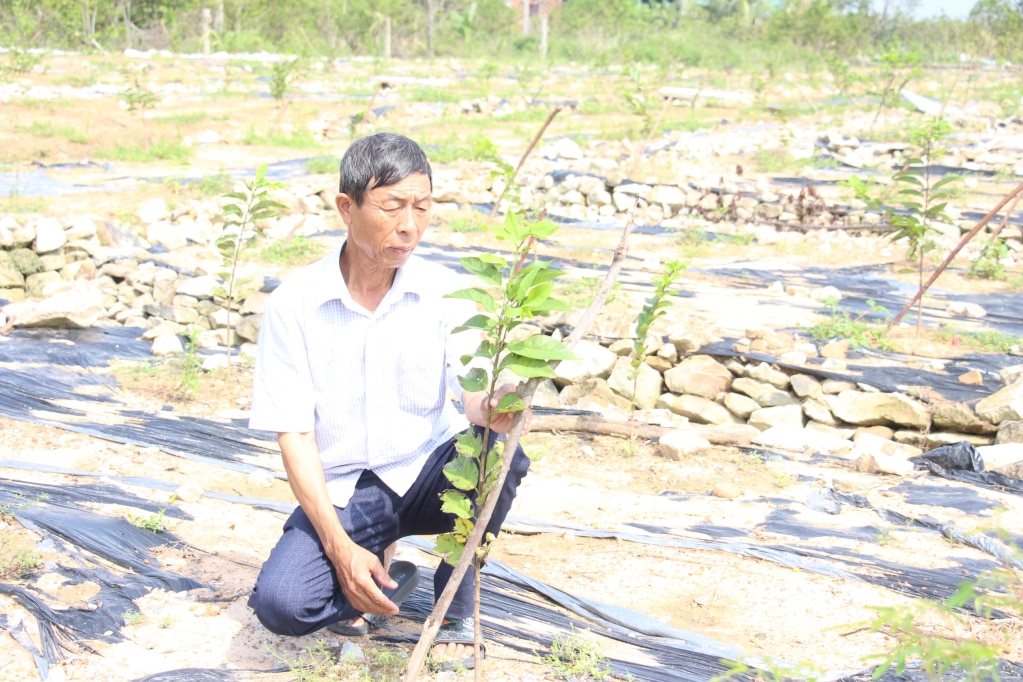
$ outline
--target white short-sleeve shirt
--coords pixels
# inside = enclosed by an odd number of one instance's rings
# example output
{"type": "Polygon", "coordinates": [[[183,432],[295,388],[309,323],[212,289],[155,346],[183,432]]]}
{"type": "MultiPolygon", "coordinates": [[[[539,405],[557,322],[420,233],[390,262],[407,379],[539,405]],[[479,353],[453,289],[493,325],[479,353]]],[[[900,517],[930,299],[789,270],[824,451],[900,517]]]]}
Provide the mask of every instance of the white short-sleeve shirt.
{"type": "Polygon", "coordinates": [[[340,250],[294,274],[271,294],[264,311],[259,338],[249,427],[274,432],[314,432],[331,500],[337,506],[345,507],[363,470],[372,469],[389,488],[402,495],[410,489],[429,455],[440,445],[469,426],[448,395],[461,396],[458,377],[466,372],[459,358],[476,350],[480,336],[471,331],[452,334],[452,330],[476,313],[475,305],[467,300],[443,298],[446,294],[471,285],[467,278],[447,268],[413,255],[396,273],[393,286],[373,313],[353,300],[339,269],[340,250]]]}

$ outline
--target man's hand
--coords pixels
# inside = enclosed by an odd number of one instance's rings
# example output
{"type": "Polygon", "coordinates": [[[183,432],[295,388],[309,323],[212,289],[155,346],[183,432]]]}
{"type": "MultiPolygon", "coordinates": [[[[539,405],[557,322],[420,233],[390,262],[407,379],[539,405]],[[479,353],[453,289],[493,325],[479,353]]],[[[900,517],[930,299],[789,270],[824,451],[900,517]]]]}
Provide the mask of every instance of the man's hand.
{"type": "MultiPolygon", "coordinates": [[[[463,393],[462,400],[467,419],[473,424],[483,427],[487,425],[488,412],[486,391],[463,393]]],[[[493,412],[490,425],[492,431],[502,434],[507,433],[510,429],[517,413],[513,412],[505,413],[493,412]]],[[[496,389],[489,403],[490,410],[496,410],[501,400],[504,396],[514,392],[517,387],[513,384],[504,384],[496,389]]],[[[526,423],[523,435],[528,432],[531,413],[528,409],[525,416],[526,423]]]]}
{"type": "Polygon", "coordinates": [[[358,545],[352,543],[343,550],[327,552],[335,568],[342,591],[352,606],[361,612],[382,615],[396,615],[400,608],[385,596],[378,585],[392,590],[399,586],[392,580],[376,556],[358,545]]]}

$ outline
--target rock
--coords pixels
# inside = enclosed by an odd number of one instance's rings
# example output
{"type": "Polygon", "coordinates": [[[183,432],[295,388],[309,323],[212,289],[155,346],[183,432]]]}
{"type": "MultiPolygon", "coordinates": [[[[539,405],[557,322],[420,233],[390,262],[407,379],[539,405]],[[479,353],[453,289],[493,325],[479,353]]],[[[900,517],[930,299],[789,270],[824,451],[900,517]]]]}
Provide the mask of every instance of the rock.
{"type": "Polygon", "coordinates": [[[757,410],[751,414],[748,420],[748,424],[763,431],[781,425],[804,427],[804,417],[802,409],[799,405],[785,405],[774,407],[767,407],[757,410]]]}
{"type": "Polygon", "coordinates": [[[169,212],[167,203],[165,199],[157,197],[149,200],[138,210],[137,216],[143,224],[150,224],[165,220],[169,217],[169,212]]]}
{"type": "Polygon", "coordinates": [[[719,481],[712,487],[712,496],[724,499],[733,499],[739,497],[742,493],[740,489],[735,484],[725,481],[719,481]]]}
{"type": "Polygon", "coordinates": [[[774,368],[766,362],[762,362],[754,366],[749,367],[748,372],[749,378],[771,385],[778,389],[783,390],[787,389],[791,383],[790,376],[784,372],[778,370],[774,368]]]}
{"type": "Polygon", "coordinates": [[[914,464],[904,459],[880,453],[872,453],[864,452],[858,456],[854,462],[854,468],[858,471],[865,473],[883,473],[901,476],[910,476],[914,471],[914,464]]]}
{"type": "MultiPolygon", "coordinates": [[[[733,380],[733,376],[730,371],[714,358],[704,355],[698,355],[687,358],[673,368],[664,373],[664,380],[668,389],[674,393],[695,395],[711,399],[728,390],[733,380]]],[[[670,347],[674,349],[673,343],[670,347]]]]}
{"type": "Polygon", "coordinates": [[[173,497],[177,500],[185,502],[196,502],[203,498],[205,494],[203,489],[198,485],[191,483],[186,483],[175,490],[173,497]]]}
{"type": "Polygon", "coordinates": [[[893,424],[924,430],[932,424],[930,414],[925,405],[902,394],[894,393],[864,393],[857,391],[844,391],[837,395],[825,395],[824,400],[833,414],[838,418],[848,423],[858,425],[893,424]]]}
{"type": "Polygon", "coordinates": [[[827,405],[821,400],[817,398],[806,398],[801,403],[802,409],[807,418],[817,423],[829,426],[836,426],[840,423],[834,417],[827,405]]]}
{"type": "Polygon", "coordinates": [[[613,407],[628,412],[631,406],[630,400],[619,395],[612,390],[605,379],[599,378],[590,378],[579,383],[566,386],[560,393],[560,404],[567,407],[579,405],[585,400],[586,404],[604,407],[613,407]]]}
{"type": "Polygon", "coordinates": [[[263,470],[255,471],[248,473],[247,480],[250,485],[263,488],[269,488],[273,485],[275,478],[271,472],[263,470]]]}
{"type": "Polygon", "coordinates": [[[800,374],[795,374],[790,377],[791,387],[794,393],[800,398],[819,398],[822,394],[822,388],[819,380],[812,376],[800,374]]]}
{"type": "Polygon", "coordinates": [[[880,425],[873,425],[871,426],[862,426],[855,429],[854,434],[854,438],[858,437],[862,434],[865,434],[879,438],[883,440],[890,441],[894,439],[894,430],[886,426],[880,425]]]}
{"type": "Polygon", "coordinates": [[[39,257],[33,250],[25,248],[18,248],[9,252],[10,261],[17,270],[24,275],[30,275],[36,273],[41,272],[43,268],[39,257]]]}
{"type": "Polygon", "coordinates": [[[644,364],[639,365],[637,376],[633,376],[634,369],[629,358],[618,357],[608,381],[608,385],[617,393],[633,401],[638,409],[648,409],[655,406],[662,391],[662,378],[659,372],[644,364]]]}
{"type": "Polygon", "coordinates": [[[984,381],[983,376],[979,370],[973,369],[959,375],[958,380],[961,383],[969,385],[983,385],[984,381]]]}
{"type": "Polygon", "coordinates": [[[849,343],[848,339],[842,339],[828,343],[821,347],[820,352],[821,357],[835,359],[844,359],[847,355],[849,347],[849,343]]]}
{"type": "Polygon", "coordinates": [[[677,210],[678,208],[686,205],[686,197],[684,191],[675,186],[665,185],[656,185],[650,190],[646,200],[651,204],[660,204],[669,206],[677,210]]]}
{"type": "Polygon", "coordinates": [[[207,373],[226,369],[229,365],[229,356],[225,353],[220,353],[211,355],[204,358],[201,367],[202,371],[207,373]]]}
{"type": "Polygon", "coordinates": [[[1003,368],[999,373],[1002,383],[1006,385],[1009,385],[1022,378],[1023,378],[1023,364],[1003,368]]]}
{"type": "Polygon", "coordinates": [[[33,243],[33,250],[40,254],[57,250],[67,243],[67,239],[63,227],[56,219],[50,218],[41,218],[36,223],[35,229],[36,229],[35,239],[33,243]]]}
{"type": "Polygon", "coordinates": [[[755,401],[762,407],[774,407],[795,404],[795,399],[788,392],[780,390],[768,384],[762,383],[750,378],[742,377],[734,380],[731,386],[732,390],[746,395],[755,401]]]}
{"type": "Polygon", "coordinates": [[[857,432],[853,438],[854,446],[852,456],[856,457],[863,453],[878,453],[902,459],[908,459],[922,454],[922,450],[912,446],[887,440],[866,432],[857,432]]]}
{"type": "Polygon", "coordinates": [[[724,406],[734,415],[743,420],[747,420],[753,412],[761,408],[759,404],[754,400],[744,395],[738,393],[730,392],[724,396],[724,406]]]}
{"type": "Polygon", "coordinates": [[[564,137],[555,141],[551,147],[553,154],[553,158],[559,158],[567,160],[578,160],[583,158],[583,153],[579,145],[571,137],[564,137]]]}
{"type": "Polygon", "coordinates": [[[656,355],[647,355],[644,359],[644,363],[656,371],[661,374],[673,368],[672,363],[667,360],[656,355]]]}
{"type": "Polygon", "coordinates": [[[821,384],[821,389],[824,394],[838,394],[844,391],[855,390],[857,389],[857,385],[852,382],[842,380],[826,379],[821,384]]]}
{"type": "Polygon", "coordinates": [[[8,260],[7,262],[0,262],[0,289],[21,288],[25,288],[25,275],[20,272],[18,268],[14,266],[12,262],[8,260]]]}
{"type": "Polygon", "coordinates": [[[674,429],[661,436],[658,442],[658,451],[661,456],[670,460],[679,461],[687,457],[702,454],[711,447],[710,442],[691,431],[682,429],[674,429]]]}
{"type": "Polygon", "coordinates": [[[151,354],[158,357],[163,357],[171,355],[178,355],[183,353],[184,349],[180,339],[177,335],[169,334],[163,334],[155,338],[151,347],[151,354]]]}
{"type": "Polygon", "coordinates": [[[947,307],[946,311],[949,315],[954,316],[973,318],[982,318],[986,316],[986,310],[981,306],[977,304],[968,302],[952,302],[947,307]]]}
{"type": "Polygon", "coordinates": [[[562,387],[592,378],[606,378],[610,376],[618,357],[615,353],[597,343],[586,340],[582,340],[572,349],[580,359],[561,362],[555,370],[557,376],[554,380],[557,385],[562,387]]]}
{"type": "Polygon", "coordinates": [[[1005,421],[1018,421],[1023,420],[1023,380],[1017,380],[1016,382],[981,400],[975,407],[976,414],[981,418],[993,424],[998,425],[1005,421]]]}
{"type": "Polygon", "coordinates": [[[220,279],[211,275],[205,275],[197,277],[187,278],[176,283],[176,293],[182,295],[191,296],[198,299],[212,299],[215,295],[215,291],[219,288],[223,288],[223,284],[220,279]]]}
{"type": "Polygon", "coordinates": [[[795,452],[818,453],[844,455],[852,449],[853,445],[850,441],[833,434],[792,424],[780,424],[767,429],[754,438],[754,443],[769,447],[795,452]]]}
{"type": "Polygon", "coordinates": [[[5,314],[14,318],[18,327],[77,328],[88,328],[97,323],[103,316],[105,312],[103,305],[104,292],[93,282],[79,281],[66,290],[38,302],[15,303],[5,307],[5,314]]]}
{"type": "Polygon", "coordinates": [[[668,335],[669,342],[674,345],[680,355],[689,355],[697,351],[704,346],[718,339],[706,323],[687,325],[678,325],[669,330],[668,335]]]}
{"type": "Polygon", "coordinates": [[[954,444],[965,441],[977,446],[990,445],[993,439],[987,436],[944,432],[934,432],[922,433],[917,431],[901,430],[895,432],[893,438],[897,443],[914,447],[922,451],[928,451],[940,446],[954,444]]]}
{"type": "Polygon", "coordinates": [[[982,456],[985,470],[1002,474],[1017,479],[1023,480],[1023,444],[1017,443],[1007,443],[988,446],[982,446],[977,448],[978,453],[982,456]]]}
{"type": "Polygon", "coordinates": [[[995,426],[977,417],[973,409],[964,403],[943,403],[937,407],[932,417],[934,427],[941,430],[964,433],[989,434],[996,430],[995,426]]]}
{"type": "Polygon", "coordinates": [[[674,395],[669,393],[661,396],[657,403],[657,407],[665,407],[674,413],[682,416],[697,424],[709,424],[720,425],[740,423],[740,420],[724,407],[708,399],[693,395],[674,395]]]}
{"type": "Polygon", "coordinates": [[[241,339],[254,343],[258,342],[259,334],[261,326],[262,315],[247,315],[238,320],[235,328],[235,332],[241,339]]]}
{"type": "Polygon", "coordinates": [[[169,221],[161,220],[147,225],[146,230],[146,240],[153,244],[158,244],[171,251],[183,249],[189,243],[186,234],[177,226],[169,221]]]}
{"type": "Polygon", "coordinates": [[[995,444],[1023,443],[1023,421],[1006,421],[1001,424],[998,429],[995,444]]]}

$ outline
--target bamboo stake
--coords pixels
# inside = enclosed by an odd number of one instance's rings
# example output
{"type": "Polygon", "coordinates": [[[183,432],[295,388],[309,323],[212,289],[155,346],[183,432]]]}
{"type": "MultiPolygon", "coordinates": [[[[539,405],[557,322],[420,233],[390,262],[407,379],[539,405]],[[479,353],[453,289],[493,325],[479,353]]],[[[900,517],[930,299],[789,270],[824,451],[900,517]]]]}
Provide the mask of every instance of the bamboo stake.
{"type": "Polygon", "coordinates": [[[508,183],[502,191],[501,195],[497,198],[490,213],[490,218],[493,218],[496,214],[501,202],[505,196],[511,184],[523,166],[526,160],[549,126],[563,107],[557,105],[550,113],[548,117],[535,136],[526,150],[521,157],[512,175],[508,180],[508,183]]]}
{"type": "Polygon", "coordinates": [[[957,254],[984,228],[991,219],[995,216],[1012,200],[1023,193],[1023,182],[1022,182],[1002,199],[987,215],[982,218],[972,230],[963,237],[959,243],[949,254],[925,283],[921,285],[920,289],[898,314],[889,323],[886,328],[890,329],[896,325],[922,296],[954,259],[957,254]]]}

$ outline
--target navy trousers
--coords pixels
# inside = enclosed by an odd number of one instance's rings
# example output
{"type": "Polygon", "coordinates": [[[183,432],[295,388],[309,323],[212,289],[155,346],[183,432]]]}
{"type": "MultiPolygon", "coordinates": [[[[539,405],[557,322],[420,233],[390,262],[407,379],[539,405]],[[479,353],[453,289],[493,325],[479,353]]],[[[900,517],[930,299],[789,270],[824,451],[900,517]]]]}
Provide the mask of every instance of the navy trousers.
{"type": "MultiPolygon", "coordinates": [[[[299,506],[285,523],[283,535],[262,568],[248,603],[261,623],[275,634],[299,636],[308,634],[333,623],[360,615],[348,602],[314,528],[303,510],[299,506]]],[[[353,541],[382,559],[385,548],[400,538],[413,535],[433,535],[452,531],[454,516],[441,512],[439,494],[453,487],[443,473],[443,467],[457,455],[453,439],[433,451],[410,490],[403,496],[396,495],[371,471],[365,470],[358,481],[354,495],[346,507],[336,509],[342,527],[353,541]]],[[[487,531],[497,536],[510,508],[518,487],[528,470],[529,460],[518,447],[487,531]]],[[[447,613],[448,618],[461,619],[472,615],[474,573],[471,569],[466,574],[447,613]]],[[[434,583],[435,600],[441,595],[453,572],[452,566],[443,560],[435,572],[434,583]]]]}

